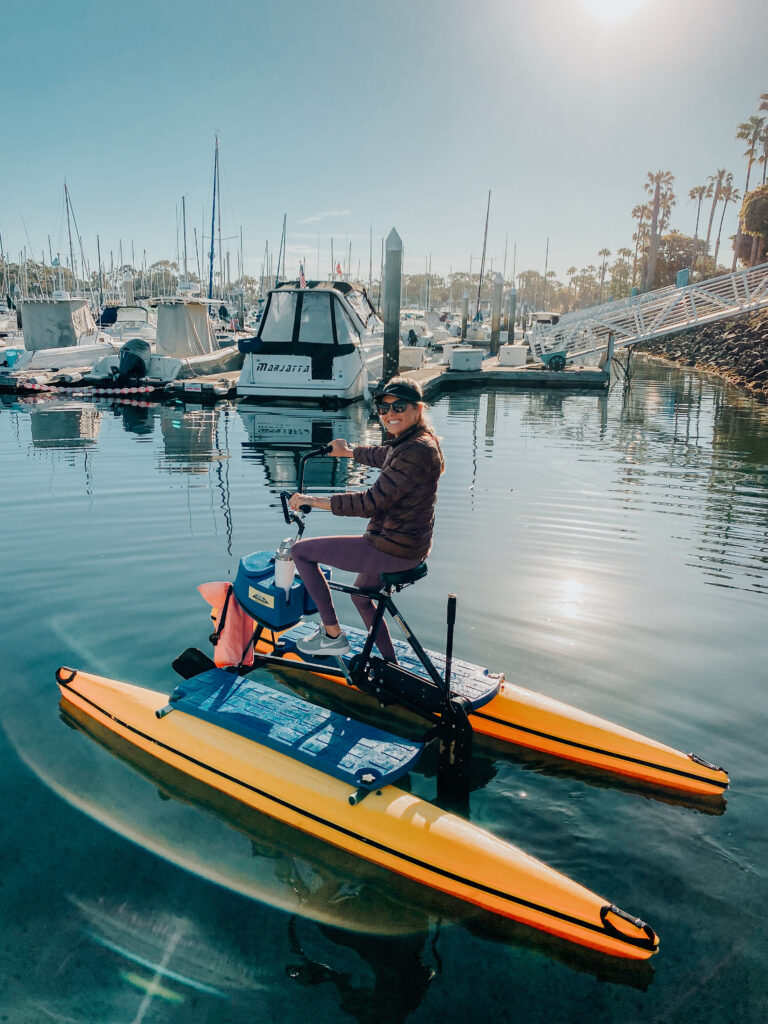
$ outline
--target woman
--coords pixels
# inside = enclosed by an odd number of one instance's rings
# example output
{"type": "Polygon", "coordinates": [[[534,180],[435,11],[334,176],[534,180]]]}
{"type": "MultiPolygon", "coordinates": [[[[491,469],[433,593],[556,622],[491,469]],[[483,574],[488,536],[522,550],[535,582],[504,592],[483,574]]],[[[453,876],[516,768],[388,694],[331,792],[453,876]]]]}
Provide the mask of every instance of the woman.
{"type": "MultiPolygon", "coordinates": [[[[336,515],[370,519],[364,536],[319,537],[295,542],[292,549],[295,566],[319,610],[321,624],[316,633],[297,643],[298,650],[307,655],[340,655],[349,652],[348,639],[339,626],[330,591],[318,564],[322,563],[346,571],[358,571],[355,587],[379,588],[381,574],[405,571],[420,564],[430,552],[438,481],[445,466],[438,439],[427,420],[421,386],[405,378],[394,377],[374,395],[374,403],[389,437],[382,445],[351,448],[344,439],[333,440],[330,455],[351,458],[362,465],[381,468],[380,476],[368,491],[333,494],[330,498],[296,493],[288,500],[293,511],[304,505],[329,511],[336,515]]],[[[397,661],[387,626],[383,620],[376,634],[376,645],[386,661],[397,661]]],[[[351,597],[367,628],[371,625],[375,610],[374,602],[361,594],[351,597]]]]}

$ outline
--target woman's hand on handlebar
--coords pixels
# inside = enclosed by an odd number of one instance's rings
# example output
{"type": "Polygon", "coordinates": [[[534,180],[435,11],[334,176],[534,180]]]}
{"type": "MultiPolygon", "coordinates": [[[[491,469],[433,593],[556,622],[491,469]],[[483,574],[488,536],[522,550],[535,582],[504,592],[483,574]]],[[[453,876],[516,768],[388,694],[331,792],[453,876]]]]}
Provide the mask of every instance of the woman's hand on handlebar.
{"type": "Polygon", "coordinates": [[[312,506],[312,500],[310,496],[296,491],[288,500],[288,506],[293,511],[299,511],[302,505],[307,506],[312,506]]]}
{"type": "Polygon", "coordinates": [[[333,457],[345,457],[352,458],[354,450],[345,439],[341,438],[335,439],[330,443],[330,450],[328,454],[333,457]]]}
{"type": "Polygon", "coordinates": [[[293,511],[299,511],[302,506],[306,507],[323,509],[329,512],[330,508],[330,499],[322,496],[304,494],[300,492],[295,492],[288,500],[288,506],[293,511]]]}

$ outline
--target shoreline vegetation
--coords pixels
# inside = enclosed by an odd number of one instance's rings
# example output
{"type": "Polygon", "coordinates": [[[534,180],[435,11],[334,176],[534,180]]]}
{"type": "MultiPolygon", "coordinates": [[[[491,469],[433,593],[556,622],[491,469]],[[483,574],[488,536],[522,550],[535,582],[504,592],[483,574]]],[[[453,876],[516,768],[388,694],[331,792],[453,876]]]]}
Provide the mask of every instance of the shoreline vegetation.
{"type": "Polygon", "coordinates": [[[642,354],[717,375],[762,401],[768,403],[768,310],[751,316],[700,327],[668,337],[647,342],[639,346],[637,351],[642,354]]]}

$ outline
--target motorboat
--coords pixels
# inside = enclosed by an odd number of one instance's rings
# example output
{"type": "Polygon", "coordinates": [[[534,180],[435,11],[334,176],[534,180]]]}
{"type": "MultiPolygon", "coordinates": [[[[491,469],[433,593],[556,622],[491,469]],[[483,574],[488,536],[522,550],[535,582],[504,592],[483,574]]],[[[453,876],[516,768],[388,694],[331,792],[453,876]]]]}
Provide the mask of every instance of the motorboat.
{"type": "Polygon", "coordinates": [[[157,328],[157,315],[155,311],[147,307],[139,305],[122,305],[115,308],[115,321],[108,326],[107,333],[121,343],[134,338],[141,338],[152,345],[156,342],[157,328]]]}
{"type": "Polygon", "coordinates": [[[108,384],[141,383],[156,387],[177,380],[240,370],[243,358],[235,343],[221,348],[215,336],[206,301],[198,298],[173,297],[159,300],[157,308],[157,326],[154,344],[138,336],[129,338],[117,352],[104,356],[83,379],[89,384],[108,384]]]}
{"type": "Polygon", "coordinates": [[[23,300],[20,304],[23,346],[7,344],[0,367],[0,386],[15,388],[21,382],[34,378],[46,382],[60,378],[68,379],[88,371],[105,356],[116,356],[119,343],[97,327],[86,299],[81,297],[71,297],[65,292],[58,292],[52,298],[23,300]]]}
{"type": "Polygon", "coordinates": [[[430,345],[434,338],[434,334],[427,321],[426,314],[422,311],[408,311],[402,313],[400,320],[400,337],[404,345],[426,347],[430,345]]]}
{"type": "Polygon", "coordinates": [[[270,290],[256,336],[239,342],[244,361],[237,387],[237,395],[254,400],[303,400],[344,404],[365,397],[369,386],[380,380],[383,361],[383,326],[365,292],[346,282],[332,281],[285,282],[270,290]]]}

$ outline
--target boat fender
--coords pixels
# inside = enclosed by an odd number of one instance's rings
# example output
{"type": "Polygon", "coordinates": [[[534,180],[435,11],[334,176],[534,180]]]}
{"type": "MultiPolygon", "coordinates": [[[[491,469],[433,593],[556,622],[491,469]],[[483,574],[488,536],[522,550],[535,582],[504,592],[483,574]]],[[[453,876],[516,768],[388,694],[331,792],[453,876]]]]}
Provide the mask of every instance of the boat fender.
{"type": "Polygon", "coordinates": [[[65,666],[61,666],[56,671],[56,679],[61,685],[68,686],[73,681],[77,674],[77,670],[65,666]]]}

